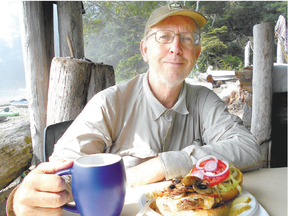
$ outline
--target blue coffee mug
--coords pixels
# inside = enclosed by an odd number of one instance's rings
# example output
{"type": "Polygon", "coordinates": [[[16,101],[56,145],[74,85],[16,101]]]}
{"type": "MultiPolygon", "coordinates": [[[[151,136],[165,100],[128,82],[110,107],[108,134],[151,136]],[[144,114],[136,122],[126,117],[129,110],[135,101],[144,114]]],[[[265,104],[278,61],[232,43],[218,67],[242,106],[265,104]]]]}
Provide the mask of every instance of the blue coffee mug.
{"type": "Polygon", "coordinates": [[[79,213],[83,216],[92,216],[96,215],[103,216],[119,216],[122,210],[124,204],[126,191],[126,176],[125,169],[122,158],[118,155],[107,153],[105,153],[83,156],[74,161],[73,168],[62,170],[56,173],[58,175],[71,175],[71,184],[72,192],[76,205],[65,205],[61,207],[64,209],[75,213],[79,213]]]}

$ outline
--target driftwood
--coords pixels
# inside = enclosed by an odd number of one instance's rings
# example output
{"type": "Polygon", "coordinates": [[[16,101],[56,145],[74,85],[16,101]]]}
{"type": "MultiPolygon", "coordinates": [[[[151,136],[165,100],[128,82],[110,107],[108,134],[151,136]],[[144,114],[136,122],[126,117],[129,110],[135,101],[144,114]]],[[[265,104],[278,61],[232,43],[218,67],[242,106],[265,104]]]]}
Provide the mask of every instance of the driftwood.
{"type": "Polygon", "coordinates": [[[13,122],[13,121],[5,123],[5,125],[0,125],[0,151],[1,155],[0,160],[0,164],[1,168],[0,173],[0,190],[7,186],[17,178],[26,170],[31,166],[32,154],[32,147],[30,131],[30,124],[28,120],[26,121],[21,121],[13,122]]]}
{"type": "Polygon", "coordinates": [[[253,27],[254,48],[253,57],[253,92],[252,111],[251,132],[256,138],[261,148],[262,153],[263,167],[270,167],[271,153],[271,133],[272,127],[271,123],[272,103],[272,97],[273,93],[272,86],[272,78],[274,51],[273,53],[274,39],[274,30],[273,23],[261,23],[253,27]]]}
{"type": "Polygon", "coordinates": [[[52,62],[50,76],[48,97],[47,120],[47,125],[69,120],[74,120],[94,94],[106,88],[115,84],[115,80],[114,71],[112,66],[74,59],[55,57],[52,62]]]}

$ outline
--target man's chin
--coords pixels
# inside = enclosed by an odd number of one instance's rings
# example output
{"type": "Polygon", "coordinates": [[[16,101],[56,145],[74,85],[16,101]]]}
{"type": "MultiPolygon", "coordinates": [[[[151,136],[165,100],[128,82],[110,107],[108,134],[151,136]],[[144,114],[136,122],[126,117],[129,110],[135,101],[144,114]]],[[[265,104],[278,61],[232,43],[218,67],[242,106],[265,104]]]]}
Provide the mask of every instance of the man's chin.
{"type": "MultiPolygon", "coordinates": [[[[166,68],[160,72],[161,71],[154,72],[154,76],[155,75],[157,76],[155,77],[158,81],[156,82],[159,82],[166,85],[166,86],[173,87],[177,87],[182,84],[185,79],[189,76],[190,72],[183,72],[183,70],[179,72],[179,70],[171,70],[171,68],[166,68]]],[[[150,73],[153,73],[151,70],[150,73]]]]}
{"type": "Polygon", "coordinates": [[[185,79],[186,78],[169,78],[167,75],[166,77],[160,80],[160,82],[161,82],[166,86],[170,88],[175,88],[181,86],[179,85],[183,85],[182,84],[185,79]]]}

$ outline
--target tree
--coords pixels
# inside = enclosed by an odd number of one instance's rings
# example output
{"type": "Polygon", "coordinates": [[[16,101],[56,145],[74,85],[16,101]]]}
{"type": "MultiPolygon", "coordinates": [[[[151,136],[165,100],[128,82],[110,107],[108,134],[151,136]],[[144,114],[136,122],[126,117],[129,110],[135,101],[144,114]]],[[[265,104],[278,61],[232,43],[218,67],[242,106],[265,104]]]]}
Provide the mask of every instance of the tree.
{"type": "Polygon", "coordinates": [[[145,1],[137,2],[119,2],[96,2],[84,2],[86,13],[84,17],[84,32],[86,44],[87,55],[94,61],[102,61],[106,64],[111,64],[115,68],[116,80],[118,82],[125,81],[132,78],[139,73],[143,73],[147,71],[147,64],[142,59],[140,48],[140,42],[143,36],[145,26],[145,22],[148,18],[152,8],[154,8],[164,4],[163,2],[149,2],[145,1]],[[96,51],[101,49],[101,53],[96,51]]]}
{"type": "Polygon", "coordinates": [[[287,18],[287,2],[283,2],[277,1],[278,2],[248,1],[231,1],[209,2],[203,1],[200,7],[201,11],[208,19],[207,25],[203,27],[202,42],[202,50],[207,49],[205,40],[208,36],[208,46],[210,46],[211,40],[214,41],[214,46],[216,46],[218,40],[218,46],[220,47],[216,52],[210,51],[208,57],[204,50],[204,54],[199,57],[199,67],[200,71],[204,71],[210,64],[215,68],[221,69],[236,70],[241,70],[243,66],[244,54],[244,47],[248,41],[253,41],[253,26],[262,22],[272,22],[276,23],[280,14],[282,14],[287,18]],[[220,33],[213,34],[216,30],[225,27],[227,30],[220,33]],[[212,33],[214,39],[209,37],[212,33]],[[227,47],[224,49],[223,43],[227,47]],[[204,64],[205,61],[207,65],[204,64]]]}

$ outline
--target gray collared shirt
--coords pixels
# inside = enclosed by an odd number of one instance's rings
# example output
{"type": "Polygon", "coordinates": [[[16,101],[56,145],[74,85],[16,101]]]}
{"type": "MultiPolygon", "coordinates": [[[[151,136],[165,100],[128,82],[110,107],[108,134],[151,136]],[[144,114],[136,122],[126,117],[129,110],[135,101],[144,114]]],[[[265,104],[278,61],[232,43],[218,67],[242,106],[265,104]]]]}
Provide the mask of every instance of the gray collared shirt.
{"type": "Polygon", "coordinates": [[[198,159],[205,155],[212,154],[235,165],[243,171],[247,171],[260,167],[261,163],[260,149],[254,137],[243,125],[241,119],[228,113],[226,106],[214,92],[202,86],[194,86],[184,82],[175,105],[170,109],[165,108],[154,96],[149,87],[146,73],[134,78],[128,82],[105,89],[94,96],[75,120],[55,146],[53,155],[49,159],[61,158],[66,159],[75,159],[82,155],[103,152],[108,152],[121,155],[127,168],[134,166],[148,159],[158,156],[164,169],[166,180],[186,175],[198,159]]]}

